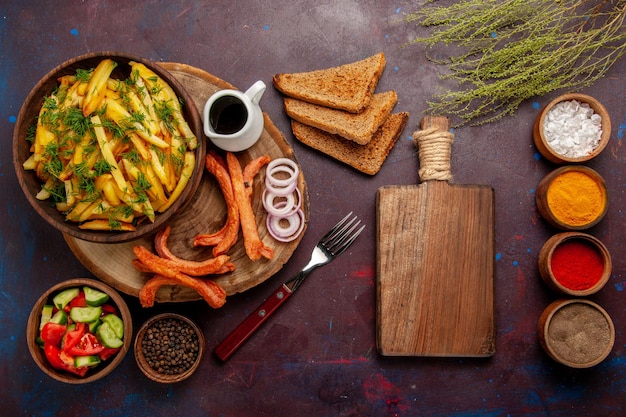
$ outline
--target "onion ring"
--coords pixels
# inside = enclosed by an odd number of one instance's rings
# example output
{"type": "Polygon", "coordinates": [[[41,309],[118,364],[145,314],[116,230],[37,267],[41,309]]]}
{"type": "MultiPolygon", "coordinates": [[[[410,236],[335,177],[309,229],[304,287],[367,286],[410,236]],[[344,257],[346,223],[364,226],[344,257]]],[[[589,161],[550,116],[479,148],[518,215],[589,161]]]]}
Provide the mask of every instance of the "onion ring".
{"type": "Polygon", "coordinates": [[[266,178],[265,185],[266,189],[268,189],[273,193],[277,195],[283,196],[292,193],[297,187],[297,181],[291,181],[288,185],[281,187],[273,185],[267,176],[266,178]]]}
{"type": "Polygon", "coordinates": [[[273,238],[281,242],[289,242],[295,240],[300,234],[304,228],[305,223],[304,218],[304,213],[300,207],[296,212],[289,216],[283,217],[279,217],[268,214],[266,222],[268,231],[273,238]],[[290,224],[286,228],[281,225],[281,220],[286,220],[290,224]]]}
{"type": "Polygon", "coordinates": [[[282,242],[289,242],[296,239],[300,235],[304,228],[305,224],[305,219],[304,214],[301,208],[302,202],[302,196],[298,186],[298,182],[299,168],[295,162],[287,158],[277,158],[268,163],[266,170],[265,187],[262,198],[263,205],[268,214],[266,220],[267,228],[270,235],[276,240],[282,242]],[[286,173],[289,177],[285,179],[278,178],[274,175],[281,172],[286,173]],[[283,226],[286,221],[287,225],[283,226]]]}
{"type": "Polygon", "coordinates": [[[266,183],[270,183],[272,185],[280,187],[285,187],[296,181],[299,174],[299,170],[297,164],[289,158],[277,158],[268,163],[266,170],[266,183]],[[279,179],[273,175],[278,172],[283,172],[288,174],[290,178],[284,179],[279,179]]]}
{"type": "Polygon", "coordinates": [[[286,216],[291,214],[295,209],[300,208],[296,204],[294,193],[289,194],[285,196],[277,195],[273,193],[266,188],[263,193],[262,199],[264,207],[268,213],[274,216],[286,216]],[[276,199],[282,199],[277,202],[276,203],[276,199]]]}

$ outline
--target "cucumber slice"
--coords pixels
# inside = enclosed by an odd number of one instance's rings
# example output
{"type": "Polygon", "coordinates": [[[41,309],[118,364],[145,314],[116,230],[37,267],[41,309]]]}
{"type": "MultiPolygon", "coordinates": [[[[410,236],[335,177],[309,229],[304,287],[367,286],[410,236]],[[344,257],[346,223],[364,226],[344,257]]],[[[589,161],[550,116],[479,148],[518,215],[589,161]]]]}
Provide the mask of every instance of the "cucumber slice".
{"type": "Polygon", "coordinates": [[[52,305],[45,305],[42,309],[41,318],[40,323],[39,330],[42,330],[43,327],[52,317],[54,306],[52,305]]]}
{"type": "Polygon", "coordinates": [[[89,327],[89,332],[95,334],[96,331],[98,327],[101,323],[101,320],[98,319],[98,320],[88,323],[89,327]]]}
{"type": "Polygon", "coordinates": [[[114,314],[108,314],[102,318],[102,322],[108,323],[118,338],[122,339],[124,335],[124,324],[121,318],[114,314]]]}
{"type": "Polygon", "coordinates": [[[53,323],[60,324],[67,324],[67,315],[64,310],[58,310],[51,318],[49,321],[53,323]]]}
{"type": "Polygon", "coordinates": [[[60,311],[74,298],[79,295],[80,289],[78,288],[71,288],[62,291],[53,297],[53,303],[60,311]]]}
{"type": "Polygon", "coordinates": [[[103,304],[109,300],[109,295],[101,291],[92,288],[87,286],[86,285],[83,289],[85,296],[86,301],[89,306],[99,306],[103,304]]]}
{"type": "Polygon", "coordinates": [[[70,311],[70,318],[75,322],[79,322],[90,323],[95,321],[99,319],[102,312],[102,307],[73,307],[70,311]]]}
{"type": "Polygon", "coordinates": [[[79,356],[75,357],[74,361],[74,365],[76,368],[85,367],[92,367],[98,365],[101,361],[100,357],[97,355],[91,355],[87,356],[79,356]]]}
{"type": "Polygon", "coordinates": [[[104,322],[97,328],[96,335],[100,341],[105,347],[112,348],[118,348],[122,346],[123,342],[121,338],[118,338],[115,332],[109,323],[104,322]]]}

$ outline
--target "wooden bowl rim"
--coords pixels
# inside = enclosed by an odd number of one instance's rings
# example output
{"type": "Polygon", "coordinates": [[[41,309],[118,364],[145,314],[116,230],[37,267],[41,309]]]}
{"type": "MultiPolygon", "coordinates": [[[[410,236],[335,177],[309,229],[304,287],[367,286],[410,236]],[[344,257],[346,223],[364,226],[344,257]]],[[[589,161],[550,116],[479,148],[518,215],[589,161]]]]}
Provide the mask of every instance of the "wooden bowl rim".
{"type": "Polygon", "coordinates": [[[552,162],[561,164],[566,163],[584,163],[598,156],[605,148],[610,140],[611,132],[611,120],[607,109],[600,101],[589,95],[581,93],[568,93],[559,96],[550,101],[542,110],[537,117],[533,131],[533,138],[536,146],[540,152],[544,157],[552,162]],[[570,101],[575,100],[589,104],[596,114],[600,115],[602,119],[602,132],[600,140],[597,147],[588,155],[582,157],[576,158],[567,157],[556,152],[548,143],[543,134],[543,128],[545,117],[549,110],[557,104],[564,101],[570,101]]]}
{"type": "Polygon", "coordinates": [[[192,375],[198,368],[204,356],[206,340],[203,332],[199,326],[191,319],[183,315],[176,313],[161,313],[150,318],[142,324],[136,335],[133,348],[136,361],[138,366],[144,375],[150,379],[156,382],[169,384],[183,381],[192,375]],[[170,318],[180,320],[190,325],[193,329],[198,337],[199,347],[198,355],[193,365],[183,373],[172,375],[164,375],[159,373],[149,366],[143,354],[141,344],[145,334],[149,327],[158,321],[170,318]]]}
{"type": "Polygon", "coordinates": [[[542,313],[539,323],[539,334],[541,343],[548,355],[561,364],[574,368],[589,368],[598,364],[608,357],[613,348],[615,339],[615,328],[612,319],[605,309],[598,304],[590,300],[586,299],[574,298],[576,299],[563,299],[552,302],[542,313]],[[609,327],[609,342],[605,351],[603,352],[595,359],[586,363],[576,363],[568,360],[557,355],[550,343],[548,332],[551,321],[556,313],[563,308],[574,303],[585,304],[591,306],[601,313],[607,322],[609,327]]]}
{"type": "Polygon", "coordinates": [[[49,376],[61,382],[72,384],[84,384],[98,380],[109,374],[121,363],[129,349],[133,338],[133,331],[132,318],[126,302],[116,290],[103,282],[89,278],[73,278],[68,280],[57,283],[44,292],[33,305],[27,323],[27,342],[30,354],[41,370],[49,376]],[[36,338],[38,334],[42,308],[52,295],[64,288],[89,286],[108,294],[117,307],[124,325],[124,332],[123,345],[113,358],[104,365],[91,372],[84,378],[53,369],[46,359],[42,349],[37,345],[36,338]]]}
{"type": "Polygon", "coordinates": [[[20,185],[29,203],[42,218],[57,230],[82,240],[103,243],[120,243],[130,241],[155,232],[166,224],[170,218],[185,207],[197,189],[204,173],[204,160],[206,152],[206,142],[203,131],[201,118],[191,96],[179,81],[166,70],[157,63],[141,57],[123,52],[111,51],[100,51],[85,54],[69,59],[54,68],[41,78],[28,94],[19,111],[13,134],[13,155],[14,169],[20,185]],[[22,164],[26,158],[22,155],[20,143],[24,141],[23,133],[28,127],[32,120],[26,120],[28,110],[52,91],[52,88],[41,95],[40,90],[54,79],[61,73],[74,74],[76,69],[70,69],[82,61],[93,60],[98,58],[111,58],[120,64],[119,60],[141,62],[147,66],[165,80],[174,90],[179,98],[183,100],[183,111],[186,119],[198,140],[195,165],[193,176],[180,197],[170,208],[163,213],[158,213],[154,223],[146,222],[138,226],[136,231],[130,232],[114,232],[82,230],[74,223],[66,222],[61,213],[55,213],[46,209],[47,201],[40,201],[35,198],[36,191],[31,190],[25,178],[35,173],[24,171],[22,164]]]}
{"type": "Polygon", "coordinates": [[[562,230],[571,231],[580,231],[588,229],[598,224],[605,216],[608,211],[609,201],[609,192],[603,176],[593,169],[584,165],[566,165],[555,169],[546,175],[539,183],[536,193],[536,203],[540,213],[544,219],[554,226],[562,230]],[[553,180],[567,171],[575,171],[582,172],[597,180],[604,193],[605,204],[602,212],[591,222],[581,225],[570,225],[559,220],[552,212],[547,201],[547,192],[553,180]]]}
{"type": "Polygon", "coordinates": [[[578,232],[563,232],[553,236],[545,242],[540,251],[539,256],[540,268],[540,275],[550,287],[566,295],[580,297],[591,295],[596,293],[602,289],[608,281],[612,273],[612,261],[610,253],[608,249],[601,240],[594,236],[586,233],[578,232]],[[599,251],[602,257],[604,266],[602,275],[599,281],[591,287],[585,290],[575,290],[562,285],[555,277],[552,271],[551,264],[552,255],[558,246],[569,240],[584,240],[588,242],[599,251]]]}

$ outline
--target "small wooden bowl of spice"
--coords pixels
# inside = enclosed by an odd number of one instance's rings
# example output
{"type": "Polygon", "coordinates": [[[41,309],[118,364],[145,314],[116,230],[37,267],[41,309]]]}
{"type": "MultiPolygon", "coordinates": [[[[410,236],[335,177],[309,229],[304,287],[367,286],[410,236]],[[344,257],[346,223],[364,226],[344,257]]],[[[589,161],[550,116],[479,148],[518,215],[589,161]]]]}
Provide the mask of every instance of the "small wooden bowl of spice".
{"type": "Polygon", "coordinates": [[[599,155],[608,143],[611,133],[611,121],[607,110],[598,100],[585,94],[572,93],[559,96],[546,105],[539,114],[535,121],[533,131],[533,137],[535,145],[541,154],[550,161],[557,164],[586,162],[599,155]]]}
{"type": "Polygon", "coordinates": [[[615,331],[613,323],[607,312],[597,304],[591,301],[583,299],[556,300],[544,310],[538,322],[538,331],[540,343],[547,354],[556,361],[571,368],[588,368],[596,365],[603,361],[610,353],[613,347],[615,338],[615,331]]]}
{"type": "Polygon", "coordinates": [[[551,225],[559,229],[569,231],[578,231],[587,229],[597,224],[606,214],[608,207],[608,194],[606,184],[602,176],[594,170],[586,166],[578,165],[568,165],[556,169],[544,177],[539,184],[536,193],[536,202],[539,213],[551,225]]]}
{"type": "Polygon", "coordinates": [[[156,382],[169,384],[179,382],[187,378],[193,374],[199,365],[204,354],[205,338],[200,328],[191,320],[179,314],[165,313],[153,317],[144,323],[138,332],[135,340],[134,349],[136,361],[140,369],[147,377],[156,382]]]}
{"type": "Polygon", "coordinates": [[[579,232],[564,232],[553,236],[545,242],[539,254],[538,266],[540,274],[543,280],[552,290],[565,295],[581,297],[593,294],[599,291],[608,281],[612,272],[612,263],[610,253],[604,244],[594,236],[579,232]]]}

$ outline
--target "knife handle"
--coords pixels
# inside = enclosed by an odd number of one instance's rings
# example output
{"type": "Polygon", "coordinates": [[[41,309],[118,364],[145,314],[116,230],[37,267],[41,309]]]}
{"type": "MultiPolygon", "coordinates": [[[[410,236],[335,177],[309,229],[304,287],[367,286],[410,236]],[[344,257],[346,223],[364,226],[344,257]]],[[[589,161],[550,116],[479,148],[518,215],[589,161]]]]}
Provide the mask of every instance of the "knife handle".
{"type": "Polygon", "coordinates": [[[218,358],[224,361],[228,360],[233,353],[274,313],[291,295],[292,291],[284,284],[283,284],[237,327],[215,348],[214,352],[218,358]]]}

